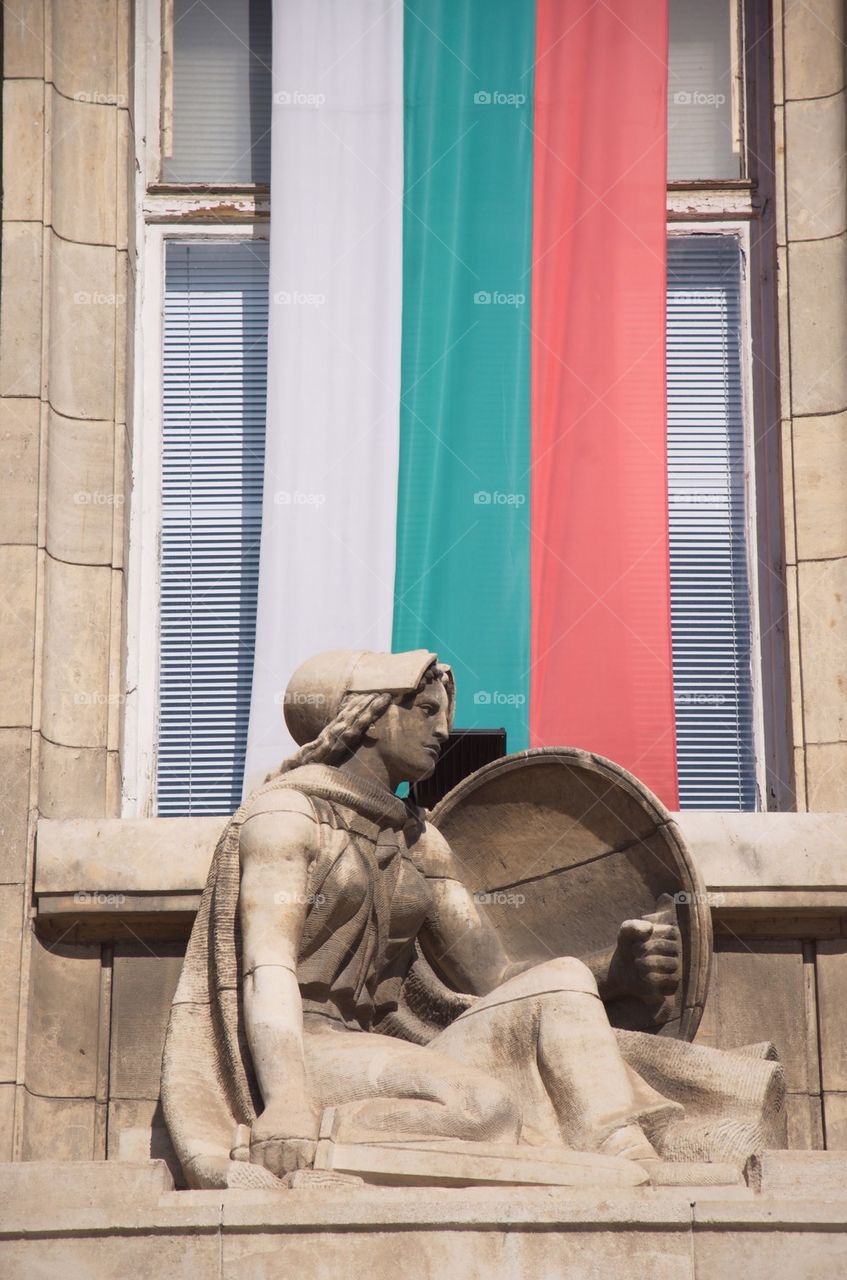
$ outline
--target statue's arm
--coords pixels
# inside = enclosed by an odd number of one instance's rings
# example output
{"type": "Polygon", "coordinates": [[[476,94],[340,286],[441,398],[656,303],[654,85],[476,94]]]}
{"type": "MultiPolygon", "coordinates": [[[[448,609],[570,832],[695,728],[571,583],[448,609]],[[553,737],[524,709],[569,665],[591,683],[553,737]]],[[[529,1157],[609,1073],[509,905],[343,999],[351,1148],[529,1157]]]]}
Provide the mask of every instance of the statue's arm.
{"type": "Polygon", "coordinates": [[[433,906],[418,935],[418,940],[426,958],[440,976],[457,990],[476,995],[485,994],[528,965],[511,963],[496,932],[462,881],[460,870],[445,839],[437,829],[427,824],[421,837],[411,851],[417,865],[429,883],[433,906]]]}
{"type": "Polygon", "coordinates": [[[242,940],[243,1003],[245,1030],[265,1108],[252,1127],[252,1156],[278,1175],[311,1162],[319,1126],[319,1115],[310,1102],[305,1075],[302,1003],[297,978],[297,960],[306,911],[308,871],[316,840],[315,825],[307,798],[290,791],[286,801],[292,806],[284,812],[264,812],[247,818],[241,830],[240,855],[242,870],[239,905],[242,940]]]}

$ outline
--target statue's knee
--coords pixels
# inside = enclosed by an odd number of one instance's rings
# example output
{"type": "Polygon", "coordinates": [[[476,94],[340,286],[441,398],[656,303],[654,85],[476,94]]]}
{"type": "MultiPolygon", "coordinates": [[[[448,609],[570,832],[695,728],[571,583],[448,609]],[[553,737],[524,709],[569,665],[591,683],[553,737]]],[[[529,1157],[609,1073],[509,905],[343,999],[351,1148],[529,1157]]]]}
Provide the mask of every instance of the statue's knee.
{"type": "Polygon", "coordinates": [[[521,1108],[507,1088],[494,1079],[473,1072],[461,1089],[462,1096],[459,1106],[464,1116],[470,1123],[473,1138],[480,1141],[517,1140],[521,1126],[521,1108]]]}
{"type": "Polygon", "coordinates": [[[596,980],[588,966],[580,960],[574,957],[558,957],[542,964],[539,968],[544,971],[544,977],[563,991],[588,992],[596,995],[597,989],[596,980]]]}

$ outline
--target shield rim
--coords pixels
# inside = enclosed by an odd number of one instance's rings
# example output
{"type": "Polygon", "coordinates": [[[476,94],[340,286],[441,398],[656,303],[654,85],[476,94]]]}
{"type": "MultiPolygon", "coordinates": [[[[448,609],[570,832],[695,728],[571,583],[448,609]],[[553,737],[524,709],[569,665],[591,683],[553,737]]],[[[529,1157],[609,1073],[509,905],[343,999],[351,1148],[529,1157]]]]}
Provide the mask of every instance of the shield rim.
{"type": "Polygon", "coordinates": [[[571,765],[576,764],[605,777],[630,792],[666,831],[668,841],[676,856],[684,891],[689,894],[688,908],[690,913],[689,936],[690,942],[688,970],[683,979],[685,988],[676,1039],[693,1040],[701,1021],[710,980],[714,947],[712,920],[705,883],[672,813],[652,791],[628,770],[607,757],[575,747],[537,747],[510,754],[490,762],[466,777],[441,799],[429,815],[429,820],[438,829],[461,800],[484,785],[492,776],[554,760],[571,765]]]}

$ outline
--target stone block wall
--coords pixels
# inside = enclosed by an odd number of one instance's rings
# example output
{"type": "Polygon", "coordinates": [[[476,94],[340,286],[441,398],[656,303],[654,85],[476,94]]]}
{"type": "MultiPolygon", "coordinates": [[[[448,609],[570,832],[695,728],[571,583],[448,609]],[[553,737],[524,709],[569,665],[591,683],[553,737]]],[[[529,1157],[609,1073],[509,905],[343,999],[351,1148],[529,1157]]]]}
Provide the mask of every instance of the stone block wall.
{"type": "Polygon", "coordinates": [[[0,1160],[28,1155],[40,1134],[60,1131],[85,1150],[93,1121],[78,1098],[97,1094],[97,1054],[88,1044],[56,1043],[56,1002],[87,1019],[102,998],[99,956],[83,961],[73,948],[54,947],[47,962],[31,944],[31,874],[35,816],[117,815],[121,809],[120,733],[123,665],[123,577],[129,451],[126,371],[134,271],[127,252],[133,206],[132,17],[130,0],[10,0],[4,7],[2,283],[0,287],[0,467],[5,495],[0,518],[3,660],[0,675],[0,965],[0,1160]],[[60,1052],[62,1086],[47,1089],[39,1053],[60,1052]]]}
{"type": "Polygon", "coordinates": [[[792,715],[798,807],[813,810],[847,810],[847,383],[847,99],[845,95],[845,9],[841,0],[774,0],[776,166],[781,401],[785,523],[790,629],[792,715]]]}
{"type": "MultiPolygon", "coordinates": [[[[120,815],[125,614],[125,558],[132,440],[131,395],[135,188],[131,0],[5,0],[3,39],[3,193],[0,301],[0,579],[0,973],[0,1160],[147,1155],[165,1150],[153,1079],[169,997],[179,966],[180,945],[126,935],[104,942],[36,935],[32,926],[32,871],[36,819],[120,815]],[[126,1071],[126,1044],[139,1046],[136,1069],[126,1071]]],[[[774,0],[780,364],[787,570],[789,591],[793,744],[801,808],[847,810],[847,305],[847,118],[843,0],[774,0]]],[[[720,939],[713,997],[700,1037],[734,1045],[768,1033],[755,1019],[757,991],[783,992],[767,1012],[790,1069],[793,1140],[797,1146],[847,1145],[847,1032],[841,1010],[847,963],[841,936],[763,938],[741,934],[720,939]],[[739,1014],[739,991],[750,992],[753,1013],[739,1014]],[[818,1048],[813,1033],[818,1024],[826,1029],[818,1048]]]]}

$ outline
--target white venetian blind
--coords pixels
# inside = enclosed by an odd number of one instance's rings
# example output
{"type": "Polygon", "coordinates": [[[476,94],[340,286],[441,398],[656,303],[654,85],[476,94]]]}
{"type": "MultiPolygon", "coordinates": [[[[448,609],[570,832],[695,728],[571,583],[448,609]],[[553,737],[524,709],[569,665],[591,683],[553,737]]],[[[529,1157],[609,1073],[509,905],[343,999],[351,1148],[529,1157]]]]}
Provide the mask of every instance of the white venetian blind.
{"type": "Polygon", "coordinates": [[[268,248],[263,242],[167,244],[164,329],[159,708],[157,791],[159,815],[228,813],[240,803],[251,689],[255,637],[265,429],[268,295],[268,248]]]}
{"type": "Polygon", "coordinates": [[[269,183],[270,168],[271,78],[271,0],[173,0],[173,23],[171,32],[172,66],[163,60],[163,91],[162,176],[165,181],[184,183],[269,183]]]}
{"type": "Polygon", "coordinates": [[[668,456],[673,662],[680,798],[680,808],[744,810],[756,808],[751,669],[751,605],[748,563],[744,433],[740,342],[741,253],[736,239],[725,234],[669,237],[667,334],[668,456]]]}

